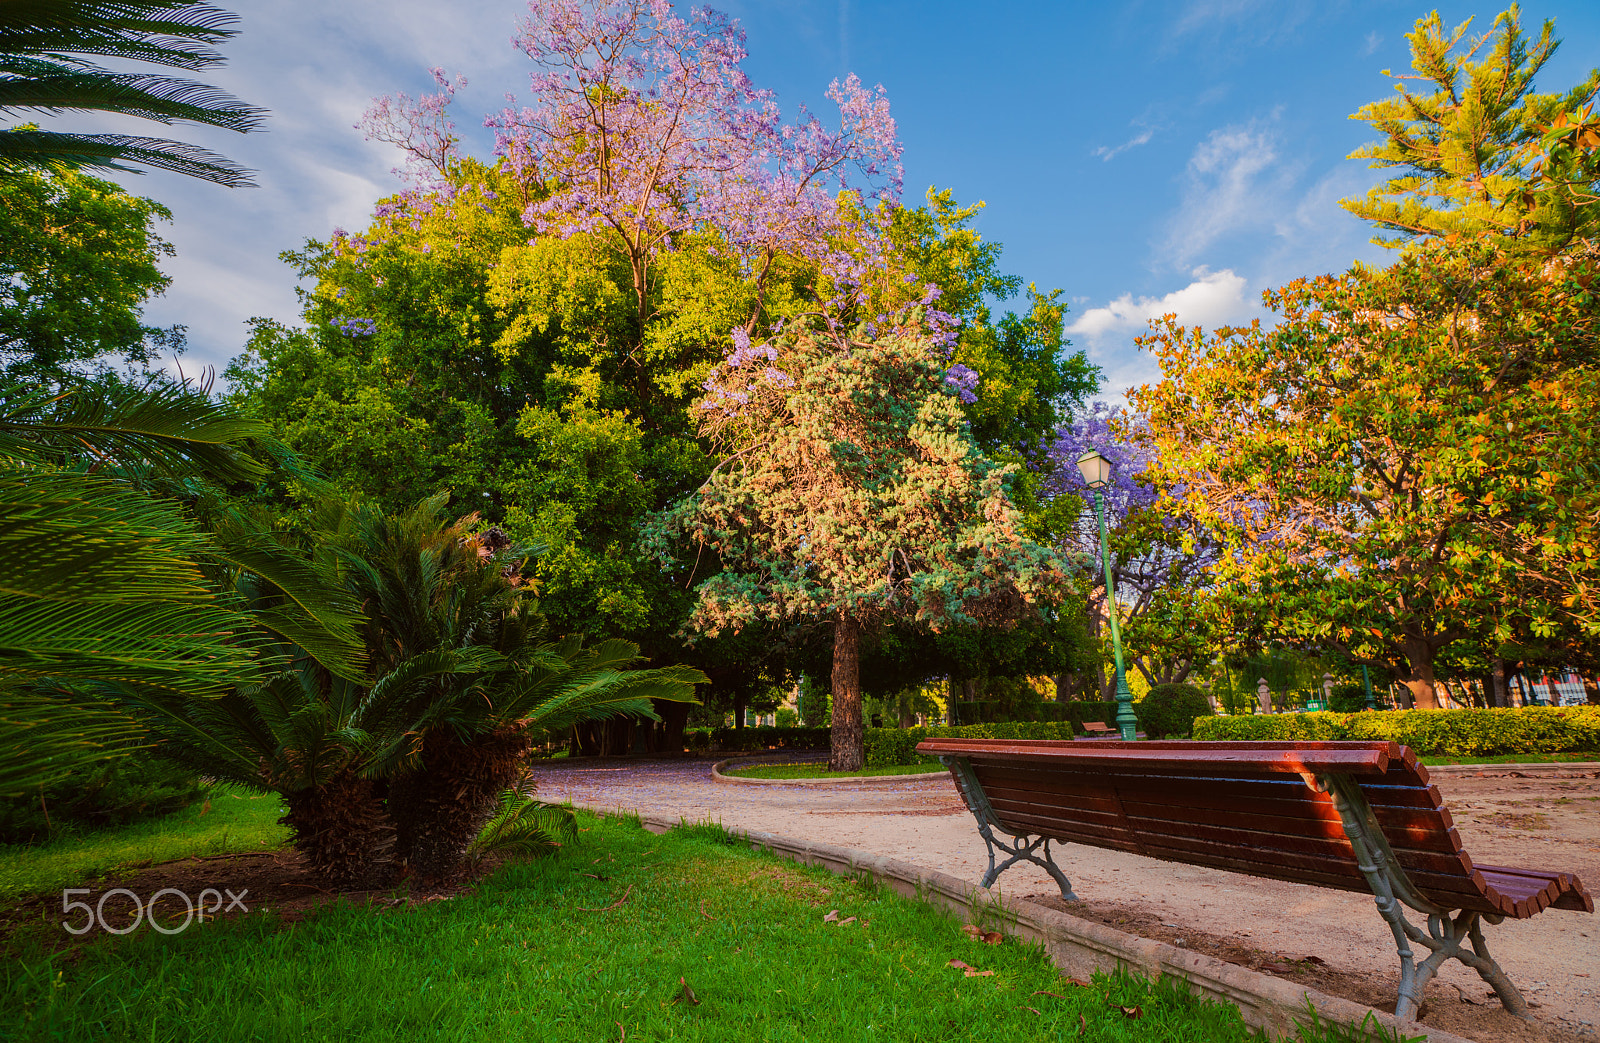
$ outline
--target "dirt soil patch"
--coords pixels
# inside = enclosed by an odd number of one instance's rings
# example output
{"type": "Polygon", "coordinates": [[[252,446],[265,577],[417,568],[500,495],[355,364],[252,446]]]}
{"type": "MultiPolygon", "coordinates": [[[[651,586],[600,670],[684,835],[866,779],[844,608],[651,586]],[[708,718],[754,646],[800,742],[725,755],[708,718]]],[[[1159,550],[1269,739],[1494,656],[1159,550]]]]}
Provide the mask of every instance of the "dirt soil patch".
{"type": "MultiPolygon", "coordinates": [[[[122,933],[132,927],[141,932],[150,929],[147,920],[139,924],[132,899],[123,894],[107,894],[118,889],[129,891],[144,903],[165,889],[174,889],[189,900],[167,895],[158,902],[159,925],[171,932],[185,922],[190,903],[200,903],[202,891],[213,890],[218,897],[207,900],[206,919],[235,917],[257,911],[273,912],[283,924],[296,922],[326,904],[339,901],[373,905],[384,911],[452,898],[467,887],[411,892],[406,886],[342,892],[330,890],[315,880],[298,852],[287,848],[266,852],[197,857],[125,871],[88,883],[89,893],[72,897],[99,909],[99,916],[112,933],[122,933]]],[[[106,937],[99,923],[81,936],[64,929],[64,922],[78,927],[86,916],[80,909],[64,914],[61,894],[31,896],[0,909],[0,953],[24,946],[30,950],[61,951],[106,937]]]]}

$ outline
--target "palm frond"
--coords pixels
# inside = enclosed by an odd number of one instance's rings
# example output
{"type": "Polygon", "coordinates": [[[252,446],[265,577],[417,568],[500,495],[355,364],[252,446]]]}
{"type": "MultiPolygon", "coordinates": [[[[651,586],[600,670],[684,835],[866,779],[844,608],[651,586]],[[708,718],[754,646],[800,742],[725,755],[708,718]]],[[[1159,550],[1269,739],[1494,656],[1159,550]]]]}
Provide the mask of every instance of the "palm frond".
{"type": "Polygon", "coordinates": [[[177,173],[229,187],[254,187],[253,172],[216,153],[201,147],[168,139],[122,134],[78,134],[39,130],[12,130],[0,134],[0,178],[12,172],[53,170],[59,164],[75,169],[111,170],[126,173],[142,173],[141,166],[177,173]]]}
{"type": "Polygon", "coordinates": [[[307,652],[332,673],[350,679],[360,679],[366,659],[357,629],[363,618],[359,603],[340,585],[333,569],[293,548],[282,545],[273,534],[238,511],[231,510],[211,522],[208,554],[250,574],[250,612],[258,624],[307,652]]]}
{"type": "Polygon", "coordinates": [[[571,806],[542,803],[513,789],[502,792],[496,812],[469,847],[468,859],[476,865],[489,855],[526,858],[550,854],[563,843],[576,837],[577,829],[575,812],[571,806]]]}
{"type": "Polygon", "coordinates": [[[143,741],[146,731],[139,723],[109,704],[75,700],[64,693],[50,693],[40,688],[0,684],[0,797],[9,797],[52,784],[99,761],[124,755],[143,741]]]}
{"type": "Polygon", "coordinates": [[[260,129],[266,110],[244,104],[225,90],[196,81],[156,75],[115,73],[91,67],[82,68],[27,60],[6,62],[13,75],[0,78],[0,111],[31,110],[53,113],[68,111],[112,112],[168,124],[181,120],[245,133],[260,129]]]}
{"type": "Polygon", "coordinates": [[[237,16],[222,9],[185,0],[8,0],[0,6],[0,52],[39,54],[65,52],[100,55],[195,70],[221,64],[223,57],[205,45],[216,44],[236,35],[237,16]]]}
{"type": "Polygon", "coordinates": [[[204,388],[181,383],[155,382],[144,386],[74,391],[61,394],[0,389],[0,459],[24,464],[57,463],[86,456],[104,465],[141,464],[159,473],[184,476],[199,475],[220,481],[259,480],[266,472],[260,463],[239,451],[240,443],[271,434],[266,422],[246,417],[231,405],[210,400],[204,388]]]}

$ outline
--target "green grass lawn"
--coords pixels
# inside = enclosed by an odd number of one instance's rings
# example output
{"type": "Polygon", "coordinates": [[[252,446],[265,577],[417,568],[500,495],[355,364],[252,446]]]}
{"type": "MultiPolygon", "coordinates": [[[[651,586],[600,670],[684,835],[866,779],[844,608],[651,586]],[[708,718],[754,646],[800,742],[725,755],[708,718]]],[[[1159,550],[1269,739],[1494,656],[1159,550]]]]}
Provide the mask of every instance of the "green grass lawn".
{"type": "Polygon", "coordinates": [[[772,779],[812,779],[909,775],[947,771],[944,766],[935,761],[923,764],[865,768],[855,772],[841,773],[827,771],[826,764],[766,764],[723,771],[725,775],[753,778],[772,779]]]}
{"type": "Polygon", "coordinates": [[[1421,763],[1428,766],[1454,764],[1474,765],[1479,764],[1505,764],[1561,762],[1587,762],[1600,761],[1600,752],[1589,751],[1573,753],[1550,753],[1546,754],[1530,753],[1477,757],[1429,756],[1417,758],[1421,763]]]}
{"type": "Polygon", "coordinates": [[[287,830],[275,822],[282,813],[277,795],[263,795],[229,785],[211,786],[203,798],[189,807],[146,822],[70,836],[43,845],[0,845],[0,902],[31,894],[45,893],[76,885],[119,868],[164,862],[195,855],[249,852],[278,847],[287,841],[287,830]]]}
{"type": "Polygon", "coordinates": [[[1060,977],[1039,948],[1008,939],[992,947],[961,933],[960,921],[880,887],[751,852],[712,827],[684,827],[656,837],[626,819],[582,816],[580,838],[550,858],[506,868],[467,895],[384,911],[339,902],[292,926],[263,911],[165,936],[148,931],[92,943],[72,954],[10,963],[0,970],[0,1038],[11,1040],[504,1040],[721,1041],[1164,1040],[1223,1043],[1251,1038],[1237,1010],[1125,974],[1077,985],[1060,977]],[[970,977],[953,959],[985,973],[970,977]]]}

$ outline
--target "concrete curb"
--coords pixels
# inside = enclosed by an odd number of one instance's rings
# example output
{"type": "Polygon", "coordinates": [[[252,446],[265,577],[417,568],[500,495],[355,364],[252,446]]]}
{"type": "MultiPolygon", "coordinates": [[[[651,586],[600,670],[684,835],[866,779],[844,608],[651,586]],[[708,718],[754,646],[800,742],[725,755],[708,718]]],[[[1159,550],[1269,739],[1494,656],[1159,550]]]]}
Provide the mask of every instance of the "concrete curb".
{"type": "Polygon", "coordinates": [[[767,779],[730,776],[723,774],[721,769],[732,761],[728,759],[713,764],[712,769],[713,780],[718,783],[742,785],[780,785],[822,787],[850,785],[902,783],[927,779],[950,779],[949,773],[943,770],[918,774],[878,776],[847,776],[836,778],[812,779],[767,779]]]}
{"type": "MultiPolygon", "coordinates": [[[[728,830],[754,847],[843,875],[870,875],[903,895],[928,901],[942,908],[974,913],[982,910],[991,922],[997,918],[1007,934],[1041,944],[1064,975],[1087,979],[1095,969],[1124,968],[1153,977],[1164,976],[1184,979],[1196,994],[1237,1005],[1248,1024],[1276,1038],[1292,1037],[1297,1030],[1295,1018],[1305,1018],[1308,1004],[1323,1018],[1357,1029],[1365,1028],[1368,1039],[1423,1036],[1429,1043],[1473,1043],[1463,1037],[1416,1023],[1400,1023],[1390,1014],[1185,949],[1122,932],[941,873],[856,849],[799,840],[759,831],[728,830]]],[[[645,829],[662,834],[682,822],[664,816],[641,816],[645,829]]]]}

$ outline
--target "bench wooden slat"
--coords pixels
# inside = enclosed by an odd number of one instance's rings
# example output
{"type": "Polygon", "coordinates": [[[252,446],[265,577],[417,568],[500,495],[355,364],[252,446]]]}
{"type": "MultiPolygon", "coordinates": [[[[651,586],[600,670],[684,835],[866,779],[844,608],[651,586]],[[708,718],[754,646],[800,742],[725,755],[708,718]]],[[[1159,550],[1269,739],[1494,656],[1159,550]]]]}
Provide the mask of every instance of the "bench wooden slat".
{"type": "Polygon", "coordinates": [[[1002,825],[1012,830],[1223,868],[1312,883],[1366,890],[1332,798],[1307,784],[1316,774],[1349,776],[1360,788],[1396,859],[1419,892],[1439,905],[1524,917],[1550,906],[1592,910],[1592,900],[1571,875],[1477,867],[1466,854],[1443,799],[1409,749],[1394,743],[1247,742],[1219,743],[1098,741],[1092,745],[1063,741],[927,739],[918,752],[964,757],[1002,825]]]}
{"type": "MultiPolygon", "coordinates": [[[[1295,750],[1273,751],[1239,750],[1127,749],[1129,744],[1107,742],[1074,745],[1085,752],[1073,757],[1072,763],[1084,767],[1108,767],[1189,770],[1204,773],[1255,772],[1317,772],[1332,771],[1353,775],[1385,775],[1390,761],[1386,751],[1379,749],[1340,750],[1295,750]]],[[[976,764],[1001,760],[1010,763],[1059,763],[1063,750],[1034,748],[1013,743],[961,750],[976,764]]]]}

